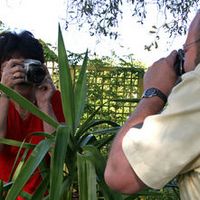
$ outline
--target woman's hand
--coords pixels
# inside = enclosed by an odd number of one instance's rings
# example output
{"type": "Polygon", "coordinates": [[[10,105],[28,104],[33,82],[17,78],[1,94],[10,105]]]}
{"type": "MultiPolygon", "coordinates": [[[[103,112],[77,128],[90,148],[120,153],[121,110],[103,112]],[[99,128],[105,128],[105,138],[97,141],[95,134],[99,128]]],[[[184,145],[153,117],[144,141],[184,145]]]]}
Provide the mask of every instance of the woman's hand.
{"type": "Polygon", "coordinates": [[[49,103],[50,105],[51,99],[56,89],[51,78],[50,74],[47,71],[47,74],[44,80],[41,85],[37,86],[36,85],[35,96],[37,103],[38,107],[41,108],[42,108],[48,105],[49,103]]]}
{"type": "MultiPolygon", "coordinates": [[[[46,114],[50,116],[56,120],[57,120],[51,103],[51,99],[56,89],[50,76],[48,72],[44,80],[41,85],[37,86],[36,87],[35,92],[35,96],[37,103],[37,105],[41,111],[45,112],[46,114]]],[[[53,133],[55,130],[53,127],[44,121],[43,120],[44,127],[44,131],[49,133],[53,133]]]]}
{"type": "Polygon", "coordinates": [[[25,71],[23,67],[23,59],[10,59],[10,60],[3,63],[1,67],[1,83],[11,88],[12,88],[17,84],[24,82],[25,75],[25,71]]]}

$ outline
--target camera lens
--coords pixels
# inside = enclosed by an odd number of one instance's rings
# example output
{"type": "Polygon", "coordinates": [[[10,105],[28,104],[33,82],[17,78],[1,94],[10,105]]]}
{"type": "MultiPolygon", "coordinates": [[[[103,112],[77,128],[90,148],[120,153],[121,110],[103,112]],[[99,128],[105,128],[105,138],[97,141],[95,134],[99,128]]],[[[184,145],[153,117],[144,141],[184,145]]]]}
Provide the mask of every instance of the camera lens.
{"type": "Polygon", "coordinates": [[[43,67],[33,64],[32,63],[29,67],[29,68],[26,75],[27,77],[27,81],[30,82],[37,84],[40,84],[44,79],[46,75],[46,73],[44,69],[43,68],[43,67]]]}

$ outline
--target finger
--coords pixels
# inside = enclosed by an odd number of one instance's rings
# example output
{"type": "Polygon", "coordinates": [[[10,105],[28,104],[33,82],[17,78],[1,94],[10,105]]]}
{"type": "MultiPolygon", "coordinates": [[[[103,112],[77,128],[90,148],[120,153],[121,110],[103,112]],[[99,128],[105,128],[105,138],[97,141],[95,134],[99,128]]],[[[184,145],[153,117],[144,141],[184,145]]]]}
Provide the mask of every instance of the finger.
{"type": "Polygon", "coordinates": [[[22,78],[17,78],[15,77],[11,74],[7,75],[6,77],[2,78],[1,83],[2,83],[7,86],[13,88],[13,86],[19,83],[25,82],[24,81],[24,79],[22,78]]]}
{"type": "Polygon", "coordinates": [[[12,74],[13,79],[23,79],[24,81],[25,77],[25,73],[21,72],[15,72],[14,74],[13,72],[13,76],[12,74]]]}
{"type": "Polygon", "coordinates": [[[2,65],[2,69],[3,69],[7,70],[12,68],[16,66],[23,66],[23,59],[11,59],[7,61],[5,61],[2,65]]]}
{"type": "Polygon", "coordinates": [[[44,91],[48,90],[48,85],[41,85],[37,87],[39,88],[38,89],[42,91],[44,91]]]}
{"type": "Polygon", "coordinates": [[[16,65],[10,69],[12,73],[21,72],[25,73],[25,70],[22,65],[16,65]]]}
{"type": "Polygon", "coordinates": [[[174,66],[175,61],[176,61],[177,56],[177,52],[178,51],[174,50],[166,57],[168,64],[169,62],[170,66],[174,66]]]}

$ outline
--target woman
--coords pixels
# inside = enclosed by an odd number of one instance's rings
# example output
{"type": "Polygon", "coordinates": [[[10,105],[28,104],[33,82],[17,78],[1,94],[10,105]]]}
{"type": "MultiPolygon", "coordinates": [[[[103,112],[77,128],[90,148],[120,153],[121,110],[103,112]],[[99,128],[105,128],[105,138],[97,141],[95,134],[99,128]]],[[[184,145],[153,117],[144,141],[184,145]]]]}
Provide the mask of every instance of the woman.
{"type": "MultiPolygon", "coordinates": [[[[47,69],[44,65],[44,54],[42,46],[36,38],[28,31],[24,31],[19,33],[13,32],[4,32],[0,34],[0,51],[1,83],[13,89],[37,106],[39,109],[60,122],[64,122],[64,118],[62,110],[61,100],[59,91],[54,86],[47,69]],[[44,69],[45,73],[44,79],[39,83],[34,83],[27,80],[27,73],[24,62],[28,59],[33,59],[42,64],[40,67],[44,69]]],[[[32,133],[37,132],[44,132],[53,133],[54,128],[18,105],[17,103],[12,100],[5,94],[1,91],[0,100],[0,137],[21,141],[25,140],[34,144],[38,143],[44,138],[40,136],[33,136],[32,133]]],[[[5,182],[9,182],[10,174],[19,148],[0,144],[0,179],[5,182]]],[[[40,183],[41,178],[38,172],[34,175],[25,186],[24,191],[32,194],[40,183]]],[[[24,199],[22,197],[18,197],[18,200],[24,199]]]]}

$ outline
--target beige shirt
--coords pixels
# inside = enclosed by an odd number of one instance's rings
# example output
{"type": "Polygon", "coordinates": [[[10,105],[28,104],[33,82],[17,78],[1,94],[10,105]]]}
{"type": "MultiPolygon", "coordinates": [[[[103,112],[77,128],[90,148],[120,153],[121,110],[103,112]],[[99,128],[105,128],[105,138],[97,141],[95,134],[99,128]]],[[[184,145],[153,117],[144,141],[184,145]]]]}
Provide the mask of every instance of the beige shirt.
{"type": "MultiPolygon", "coordinates": [[[[182,81],[175,87],[173,89],[168,99],[168,104],[165,109],[161,114],[150,116],[146,118],[141,129],[131,128],[124,137],[122,146],[125,154],[130,164],[140,179],[147,185],[152,188],[159,189],[162,187],[179,174],[183,174],[180,178],[180,190],[182,194],[183,188],[190,187],[190,182],[186,178],[190,172],[195,174],[193,178],[198,183],[194,190],[200,190],[200,182],[199,174],[200,158],[198,158],[200,154],[200,63],[195,70],[187,73],[182,76],[182,81]]],[[[196,200],[189,190],[180,198],[187,200],[196,200]]],[[[200,191],[199,192],[199,198],[200,200],[200,191]]]]}

